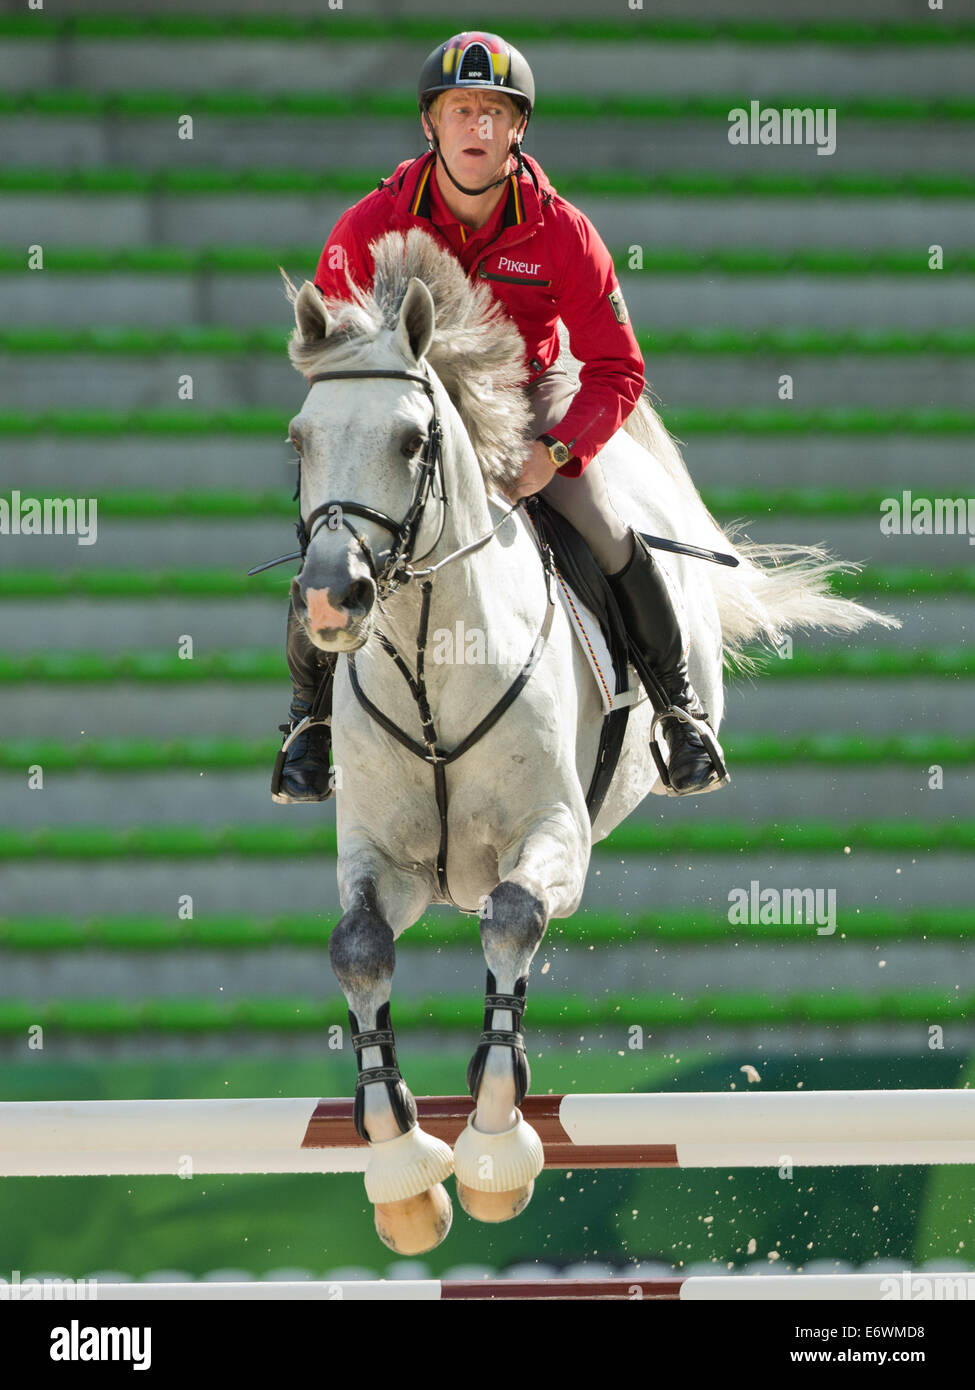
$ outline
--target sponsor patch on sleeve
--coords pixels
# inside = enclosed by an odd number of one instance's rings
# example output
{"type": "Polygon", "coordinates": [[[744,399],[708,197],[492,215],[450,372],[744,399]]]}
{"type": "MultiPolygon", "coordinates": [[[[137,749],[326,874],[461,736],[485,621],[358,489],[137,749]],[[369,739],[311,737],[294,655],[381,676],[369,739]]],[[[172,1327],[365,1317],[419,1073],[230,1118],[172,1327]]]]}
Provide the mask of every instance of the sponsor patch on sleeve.
{"type": "Polygon", "coordinates": [[[621,291],[618,287],[607,295],[616,318],[620,324],[626,324],[629,320],[628,311],[621,291]]]}

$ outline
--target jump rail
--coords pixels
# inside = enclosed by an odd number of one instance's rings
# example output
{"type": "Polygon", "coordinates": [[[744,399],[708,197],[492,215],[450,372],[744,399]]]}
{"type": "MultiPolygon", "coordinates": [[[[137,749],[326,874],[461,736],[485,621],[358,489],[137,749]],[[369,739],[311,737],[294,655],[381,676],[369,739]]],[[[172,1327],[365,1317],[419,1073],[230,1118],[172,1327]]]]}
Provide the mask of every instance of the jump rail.
{"type": "MultiPolygon", "coordinates": [[[[975,1164],[975,1090],[745,1092],[529,1096],[521,1111],[541,1136],[549,1168],[698,1168],[942,1164],[975,1164]]],[[[363,1172],[370,1152],[354,1131],[351,1100],[275,1099],[0,1102],[0,1177],[332,1172],[363,1172]]],[[[453,1144],[466,1122],[473,1104],[467,1096],[417,1098],[419,1121],[425,1131],[453,1144]]]]}
{"type": "Polygon", "coordinates": [[[98,1284],[75,1302],[184,1300],[359,1301],[542,1300],[764,1301],[807,1300],[875,1301],[921,1298],[963,1300],[975,1299],[975,1273],[902,1273],[677,1277],[670,1279],[555,1279],[532,1281],[493,1279],[465,1282],[432,1280],[332,1282],[290,1282],[98,1284]]]}

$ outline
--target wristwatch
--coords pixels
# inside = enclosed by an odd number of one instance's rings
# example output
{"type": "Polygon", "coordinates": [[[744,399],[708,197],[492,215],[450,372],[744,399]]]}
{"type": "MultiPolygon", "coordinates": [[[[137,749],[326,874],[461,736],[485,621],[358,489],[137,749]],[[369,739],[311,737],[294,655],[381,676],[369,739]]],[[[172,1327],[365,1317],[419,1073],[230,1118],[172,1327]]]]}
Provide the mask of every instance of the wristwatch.
{"type": "Polygon", "coordinates": [[[549,434],[543,434],[538,437],[538,441],[544,444],[548,450],[554,464],[559,468],[568,463],[572,455],[570,450],[566,445],[549,434]]]}

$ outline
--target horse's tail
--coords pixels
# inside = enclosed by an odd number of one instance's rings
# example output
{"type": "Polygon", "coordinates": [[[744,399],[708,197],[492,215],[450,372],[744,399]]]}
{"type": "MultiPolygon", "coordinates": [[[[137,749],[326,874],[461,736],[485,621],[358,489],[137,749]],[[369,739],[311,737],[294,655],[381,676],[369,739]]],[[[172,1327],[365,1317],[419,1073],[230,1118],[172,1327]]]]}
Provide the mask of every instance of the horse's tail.
{"type": "Polygon", "coordinates": [[[821,548],[782,544],[758,544],[736,539],[741,524],[723,528],[711,515],[692,480],[677,445],[653,405],[646,389],[625,424],[626,431],[662,465],[679,494],[683,505],[682,524],[690,530],[678,538],[733,553],[741,560],[737,568],[704,565],[713,589],[721,625],[725,657],[741,668],[752,665],[742,651],[747,643],[763,639],[777,646],[785,632],[798,627],[852,632],[872,623],[897,628],[900,620],[829,593],[829,579],[837,573],[858,571],[858,565],[840,561],[821,548]]]}

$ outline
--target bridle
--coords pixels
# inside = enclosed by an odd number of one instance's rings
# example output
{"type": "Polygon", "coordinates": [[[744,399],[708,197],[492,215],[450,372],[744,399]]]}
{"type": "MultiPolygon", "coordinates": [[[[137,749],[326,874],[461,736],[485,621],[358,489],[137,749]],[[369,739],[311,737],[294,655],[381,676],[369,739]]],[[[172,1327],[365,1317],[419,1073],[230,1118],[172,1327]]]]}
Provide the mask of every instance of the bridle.
{"type": "MultiPolygon", "coordinates": [[[[415,381],[423,387],[431,403],[433,414],[428,435],[420,456],[420,464],[412,496],[405,515],[399,523],[375,508],[354,502],[329,500],[315,508],[306,520],[299,519],[296,528],[303,558],[321,523],[334,517],[336,510],[360,546],[381,597],[399,585],[401,568],[412,565],[414,548],[426,505],[432,493],[435,479],[439,480],[441,515],[437,538],[420,559],[426,558],[439,543],[445,525],[447,502],[442,453],[443,434],[432,384],[427,374],[401,370],[364,369],[318,373],[309,378],[309,387],[324,381],[344,379],[398,379],[415,381]],[[364,536],[346,518],[349,514],[377,523],[392,534],[394,540],[391,550],[381,570],[377,567],[372,550],[364,536]]],[[[300,474],[296,494],[300,499],[300,474]]]]}
{"type": "MultiPolygon", "coordinates": [[[[550,549],[541,542],[541,553],[547,600],[544,620],[530,652],[517,677],[478,725],[451,751],[440,747],[426,687],[425,659],[433,581],[438,571],[449,563],[479,549],[491,541],[500,527],[522,504],[523,498],[511,506],[488,532],[424,569],[417,568],[412,553],[435,479],[439,479],[440,521],[436,540],[418,560],[423,560],[435,549],[443,535],[448,503],[442,457],[443,434],[432,384],[427,373],[388,369],[364,369],[318,373],[308,378],[309,387],[323,381],[347,379],[394,379],[414,381],[422,386],[431,402],[433,413],[412,496],[403,520],[398,522],[380,510],[357,502],[327,500],[295,524],[300,550],[250,569],[249,576],[305,555],[319,528],[337,512],[361,549],[377,587],[378,602],[412,579],[419,580],[421,603],[416,642],[416,675],[412,674],[402,656],[384,633],[376,630],[376,638],[404,676],[416,705],[423,732],[423,743],[412,738],[384,714],[363,692],[357,675],[354,652],[346,653],[350,682],[360,706],[393,738],[432,767],[436,800],[440,818],[440,839],[436,863],[438,890],[457,908],[447,883],[447,793],[445,767],[473,747],[517,698],[536,666],[550,634],[555,606],[554,577],[550,549]],[[392,548],[379,568],[366,538],[346,518],[352,515],[378,524],[393,535],[392,548]]],[[[312,714],[296,724],[282,746],[282,754],[299,734],[321,720],[312,714]]],[[[294,496],[300,502],[300,457],[299,474],[294,496]]]]}
{"type": "MultiPolygon", "coordinates": [[[[309,387],[323,381],[350,379],[394,379],[415,381],[423,387],[430,401],[433,413],[425,446],[420,454],[420,467],[404,520],[397,522],[381,510],[355,502],[330,499],[316,507],[305,520],[300,514],[295,527],[300,549],[254,567],[246,572],[250,577],[283,563],[305,558],[309,545],[323,522],[331,523],[337,513],[355,538],[365,558],[381,599],[411,579],[433,575],[446,564],[479,548],[490,540],[506,519],[522,506],[524,498],[512,505],[489,532],[424,570],[417,569],[412,553],[428,500],[433,494],[433,480],[438,479],[441,517],[436,540],[417,560],[423,560],[436,549],[443,534],[448,503],[442,457],[443,434],[432,384],[426,373],[392,369],[362,369],[318,373],[308,378],[309,387]],[[365,536],[346,520],[347,514],[374,522],[390,532],[394,539],[391,551],[381,568],[377,566],[372,550],[365,536]]],[[[299,456],[297,481],[292,500],[300,500],[301,481],[299,456]]]]}
{"type": "MultiPolygon", "coordinates": [[[[431,403],[433,415],[409,506],[403,520],[398,522],[380,510],[357,502],[329,499],[315,508],[306,519],[300,514],[295,527],[300,549],[249,570],[249,576],[297,558],[304,561],[309,545],[322,524],[332,525],[337,515],[355,538],[367,562],[371,576],[382,598],[410,575],[399,573],[406,566],[411,566],[413,550],[426,505],[432,492],[434,480],[439,478],[439,494],[442,507],[440,524],[436,540],[420,559],[426,558],[439,543],[445,525],[447,501],[442,455],[442,432],[432,385],[427,374],[403,370],[365,369],[316,373],[308,378],[309,387],[324,381],[344,379],[395,379],[416,381],[424,388],[431,403]],[[374,522],[392,534],[393,545],[382,568],[378,567],[372,549],[364,535],[347,520],[348,515],[374,522]]],[[[300,502],[301,483],[300,456],[294,498],[300,502]]]]}

